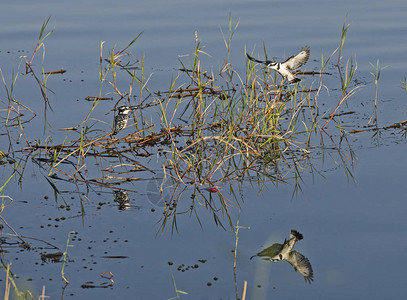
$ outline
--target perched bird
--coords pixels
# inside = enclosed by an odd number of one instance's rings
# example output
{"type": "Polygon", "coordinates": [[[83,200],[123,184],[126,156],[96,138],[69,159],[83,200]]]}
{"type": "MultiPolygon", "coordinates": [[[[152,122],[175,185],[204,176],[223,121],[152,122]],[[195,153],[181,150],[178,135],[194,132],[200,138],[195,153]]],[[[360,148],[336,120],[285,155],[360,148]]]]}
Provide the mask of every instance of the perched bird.
{"type": "Polygon", "coordinates": [[[248,59],[260,63],[265,64],[265,67],[272,69],[278,72],[282,76],[284,80],[288,78],[290,84],[292,84],[301,81],[291,72],[297,69],[306,64],[308,60],[310,55],[310,51],[309,47],[304,47],[297,56],[292,56],[285,61],[281,63],[270,61],[269,60],[265,61],[258,60],[254,58],[247,54],[248,59]]]}
{"type": "Polygon", "coordinates": [[[303,275],[306,282],[310,284],[313,280],[313,272],[312,267],[308,259],[299,252],[292,249],[297,241],[303,239],[302,234],[295,230],[291,230],[289,240],[285,240],[283,244],[276,243],[269,247],[263,250],[250,258],[251,259],[256,256],[265,257],[264,260],[269,260],[273,262],[284,260],[290,263],[296,271],[298,271],[303,275]]]}
{"type": "Polygon", "coordinates": [[[118,108],[118,113],[114,120],[113,130],[112,136],[116,136],[118,132],[122,130],[127,124],[129,117],[129,113],[133,108],[134,107],[126,106],[121,106],[119,107],[118,108]]]}

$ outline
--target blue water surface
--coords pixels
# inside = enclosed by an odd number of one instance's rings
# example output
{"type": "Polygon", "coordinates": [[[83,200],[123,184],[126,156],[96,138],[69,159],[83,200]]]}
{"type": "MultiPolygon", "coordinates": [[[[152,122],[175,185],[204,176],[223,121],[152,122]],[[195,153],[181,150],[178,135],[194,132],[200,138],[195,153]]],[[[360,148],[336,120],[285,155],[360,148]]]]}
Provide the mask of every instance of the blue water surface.
{"type": "MultiPolygon", "coordinates": [[[[75,126],[85,118],[93,103],[83,100],[88,96],[97,96],[100,90],[99,69],[100,45],[103,40],[103,58],[113,46],[120,50],[142,31],[141,36],[129,50],[137,60],[144,58],[146,76],[152,75],[147,87],[154,92],[167,90],[172,79],[179,74],[181,55],[193,53],[195,46],[195,31],[208,56],[202,55],[202,68],[217,70],[225,60],[227,52],[222,34],[227,38],[230,13],[233,27],[238,24],[231,43],[230,62],[241,76],[245,71],[245,51],[264,59],[263,43],[269,56],[284,59],[308,45],[311,49],[311,58],[304,70],[319,70],[322,58],[326,59],[339,47],[342,24],[350,24],[342,54],[342,67],[351,59],[357,63],[356,78],[364,85],[348,102],[347,109],[358,113],[344,118],[344,126],[349,122],[350,130],[365,126],[374,115],[374,66],[378,61],[382,70],[378,84],[378,124],[382,127],[406,120],[407,98],[402,82],[407,74],[407,17],[407,3],[400,0],[378,1],[131,1],[22,1],[3,4],[0,13],[0,67],[9,90],[13,77],[25,71],[20,56],[32,57],[42,23],[51,16],[46,32],[53,31],[45,41],[44,67],[46,71],[66,69],[66,74],[50,77],[48,84],[51,109],[47,109],[47,127],[43,116],[44,102],[39,89],[31,76],[18,75],[12,97],[30,107],[38,116],[23,128],[29,140],[52,138],[54,143],[61,143],[68,133],[59,129],[75,126]]],[[[261,188],[248,182],[230,184],[240,188],[237,198],[241,207],[229,205],[233,223],[246,227],[239,230],[236,272],[239,296],[243,290],[243,282],[247,281],[246,299],[396,299],[404,297],[406,262],[402,259],[407,245],[407,228],[404,173],[407,163],[405,152],[406,143],[402,128],[347,135],[355,157],[352,164],[348,151],[345,157],[351,175],[347,174],[335,150],[322,155],[316,148],[311,155],[313,165],[321,173],[306,171],[300,183],[302,191],[294,193],[294,179],[278,185],[268,181],[261,188]],[[314,271],[314,282],[310,285],[286,262],[273,263],[249,258],[263,248],[288,238],[291,229],[299,230],[305,237],[294,247],[310,260],[314,271]]],[[[161,207],[149,199],[148,183],[153,175],[141,175],[144,179],[131,184],[131,209],[123,211],[118,210],[110,190],[95,186],[84,193],[84,185],[77,189],[71,182],[57,182],[63,196],[54,197],[54,191],[47,180],[47,173],[28,159],[21,184],[15,176],[1,193],[15,201],[0,214],[19,235],[44,240],[65,250],[68,232],[72,232],[65,275],[70,282],[64,291],[60,263],[42,262],[38,253],[45,243],[30,239],[36,251],[12,248],[5,250],[4,263],[12,262],[12,271],[19,276],[18,285],[39,294],[43,284],[50,299],[62,297],[76,299],[168,299],[176,296],[176,289],[186,292],[180,299],[236,299],[233,267],[235,234],[228,226],[225,230],[215,225],[212,215],[205,208],[199,209],[200,225],[195,216],[183,215],[178,218],[178,232],[159,232],[161,207]],[[114,274],[114,284],[107,288],[81,288],[82,284],[97,285],[111,282],[99,276],[106,271],[114,274]],[[72,205],[69,212],[60,206],[72,205]],[[54,220],[64,217],[64,222],[54,220]]],[[[0,87],[1,111],[0,143],[2,152],[13,152],[25,147],[24,137],[10,149],[4,125],[8,101],[5,87],[0,87]]],[[[92,115],[99,129],[110,131],[114,101],[106,101],[99,104],[92,115]]],[[[339,77],[334,74],[327,82],[327,89],[317,101],[332,112],[338,100],[339,77]]],[[[7,181],[13,170],[4,167],[0,183],[7,181]]],[[[161,122],[158,108],[149,116],[157,125],[161,122]]],[[[34,66],[42,66],[42,47],[35,57],[34,66]]],[[[188,207],[192,191],[187,190],[182,199],[188,207]]],[[[145,162],[158,169],[155,156],[145,162]]],[[[226,183],[221,192],[232,199],[226,183]]],[[[104,86],[101,94],[109,96],[109,89],[104,86]]],[[[3,221],[4,233],[12,233],[3,221]]],[[[121,82],[120,88],[126,89],[129,82],[121,82]]],[[[68,132],[69,138],[77,138],[77,133],[68,132]]],[[[16,152],[16,157],[23,157],[23,152],[16,152]]],[[[338,60],[337,51],[331,61],[338,60]]],[[[317,77],[305,79],[317,82],[317,77]]],[[[336,71],[332,63],[329,70],[336,71]]]]}

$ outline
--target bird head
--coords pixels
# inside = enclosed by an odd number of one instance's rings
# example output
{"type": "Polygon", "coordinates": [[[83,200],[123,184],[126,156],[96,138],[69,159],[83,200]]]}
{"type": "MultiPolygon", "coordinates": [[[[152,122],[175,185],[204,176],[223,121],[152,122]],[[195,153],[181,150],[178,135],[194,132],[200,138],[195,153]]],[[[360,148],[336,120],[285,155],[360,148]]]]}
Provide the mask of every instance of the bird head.
{"type": "Polygon", "coordinates": [[[136,107],[132,106],[121,106],[117,108],[119,109],[118,110],[119,114],[123,114],[126,115],[132,110],[136,107]]]}
{"type": "Polygon", "coordinates": [[[262,67],[262,69],[267,68],[273,68],[279,63],[275,62],[268,62],[267,64],[262,67]]]}

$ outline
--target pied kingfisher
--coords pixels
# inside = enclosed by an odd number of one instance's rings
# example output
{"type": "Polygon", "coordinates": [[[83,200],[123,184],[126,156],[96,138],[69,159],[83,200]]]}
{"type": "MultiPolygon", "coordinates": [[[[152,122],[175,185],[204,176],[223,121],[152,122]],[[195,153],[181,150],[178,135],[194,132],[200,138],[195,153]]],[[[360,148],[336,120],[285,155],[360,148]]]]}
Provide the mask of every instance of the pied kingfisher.
{"type": "Polygon", "coordinates": [[[283,244],[276,243],[269,247],[263,250],[250,258],[251,259],[256,256],[264,257],[266,256],[265,260],[269,260],[273,262],[284,260],[290,263],[296,271],[298,271],[303,275],[306,282],[310,284],[313,280],[313,272],[312,267],[308,259],[299,252],[295,251],[291,251],[297,241],[302,240],[303,238],[302,234],[295,230],[291,230],[289,240],[285,240],[283,244]]]}
{"type": "Polygon", "coordinates": [[[114,191],[115,197],[114,202],[117,202],[119,210],[126,210],[130,208],[130,198],[127,192],[126,191],[118,190],[119,191],[114,191]]]}
{"type": "Polygon", "coordinates": [[[276,71],[283,77],[283,82],[287,77],[290,84],[292,84],[301,81],[296,77],[295,77],[292,71],[297,69],[306,64],[309,58],[310,54],[310,49],[306,45],[296,56],[292,56],[285,61],[281,63],[274,62],[269,60],[265,61],[258,60],[254,58],[247,54],[247,57],[252,61],[260,63],[265,64],[265,67],[272,69],[276,71]]]}
{"type": "Polygon", "coordinates": [[[127,124],[129,117],[129,113],[133,108],[134,107],[125,106],[121,106],[119,107],[118,108],[118,113],[114,120],[113,130],[112,136],[116,136],[118,132],[122,130],[127,124]]]}

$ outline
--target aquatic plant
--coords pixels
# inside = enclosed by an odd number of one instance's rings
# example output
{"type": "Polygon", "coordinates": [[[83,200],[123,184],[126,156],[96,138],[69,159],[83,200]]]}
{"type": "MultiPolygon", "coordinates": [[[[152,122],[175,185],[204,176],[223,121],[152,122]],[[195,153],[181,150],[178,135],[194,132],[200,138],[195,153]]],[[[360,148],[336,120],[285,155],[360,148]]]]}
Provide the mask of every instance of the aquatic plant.
{"type": "Polygon", "coordinates": [[[400,88],[404,89],[406,92],[407,94],[407,80],[405,76],[404,79],[405,80],[401,80],[402,86],[400,88]]]}
{"type": "Polygon", "coordinates": [[[380,68],[379,65],[379,60],[378,58],[375,65],[371,63],[370,64],[372,68],[374,68],[375,71],[369,73],[374,77],[375,87],[375,96],[374,101],[375,119],[376,126],[377,124],[377,102],[378,94],[377,96],[378,90],[378,82],[380,78],[381,72],[383,69],[387,68],[387,66],[380,68]]]}
{"type": "MultiPolygon", "coordinates": [[[[208,56],[196,31],[195,36],[195,46],[191,54],[181,56],[179,74],[169,82],[169,90],[152,92],[148,85],[152,75],[145,74],[144,56],[136,58],[129,51],[140,37],[142,32],[122,48],[115,46],[105,55],[104,42],[100,43],[99,71],[98,76],[100,84],[95,96],[84,97],[90,106],[82,121],[67,128],[61,128],[67,133],[62,142],[56,144],[52,135],[42,140],[31,141],[26,137],[26,147],[21,150],[29,154],[35,165],[45,172],[44,176],[54,191],[55,199],[63,196],[56,181],[69,181],[73,183],[81,201],[81,209],[84,214],[82,201],[87,196],[79,190],[82,184],[88,189],[92,184],[114,189],[119,185],[125,185],[124,191],[132,192],[131,183],[162,171],[165,184],[161,184],[161,194],[165,187],[171,196],[164,202],[160,233],[171,223],[172,230],[177,230],[176,217],[181,214],[195,215],[199,223],[200,213],[197,208],[202,207],[211,214],[216,224],[225,228],[224,219],[233,228],[229,210],[231,206],[239,206],[236,189],[240,189],[243,181],[259,184],[260,191],[265,182],[281,183],[294,182],[293,195],[301,190],[301,177],[303,173],[315,171],[310,158],[314,149],[326,149],[323,137],[327,137],[340,158],[348,175],[352,175],[347,165],[353,161],[352,155],[342,155],[340,147],[335,139],[343,134],[337,110],[354,95],[358,87],[350,87],[357,68],[352,59],[348,60],[343,74],[340,64],[342,50],[349,25],[343,26],[337,68],[341,81],[342,93],[334,110],[321,112],[317,101],[323,89],[328,89],[323,82],[324,76],[331,76],[325,70],[336,50],[326,59],[321,51],[321,66],[319,70],[296,72],[303,80],[295,85],[278,85],[276,76],[271,76],[265,68],[258,73],[256,64],[246,59],[244,77],[237,73],[230,60],[231,42],[240,22],[234,23],[229,14],[228,36],[223,35],[226,52],[225,58],[217,71],[205,69],[200,61],[202,56],[208,56]],[[114,112],[119,105],[133,106],[135,112],[127,127],[119,133],[123,136],[112,140],[110,132],[99,128],[104,122],[93,117],[96,107],[103,101],[109,101],[117,99],[112,106],[114,112]],[[149,167],[147,160],[153,153],[157,153],[157,166],[162,166],[160,170],[149,167]],[[336,122],[339,131],[331,130],[327,127],[331,121],[336,122]],[[315,80],[308,80],[309,76],[317,76],[315,80]],[[159,115],[160,123],[152,117],[159,115]],[[223,186],[228,186],[228,197],[223,186]]],[[[38,43],[30,60],[25,59],[26,73],[35,77],[44,99],[44,119],[49,106],[47,79],[61,71],[46,72],[42,61],[42,77],[41,81],[31,63],[39,49],[45,49],[44,41],[52,32],[45,34],[49,19],[41,27],[38,43]]],[[[14,166],[21,178],[25,163],[14,166]]],[[[9,103],[12,102],[12,84],[8,95],[9,103]]],[[[242,52],[242,61],[247,56],[242,52]]],[[[264,46],[264,53],[267,58],[267,52],[264,46]]]]}

